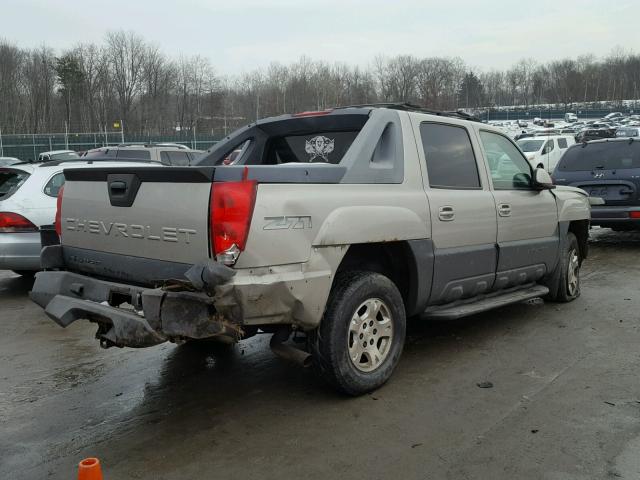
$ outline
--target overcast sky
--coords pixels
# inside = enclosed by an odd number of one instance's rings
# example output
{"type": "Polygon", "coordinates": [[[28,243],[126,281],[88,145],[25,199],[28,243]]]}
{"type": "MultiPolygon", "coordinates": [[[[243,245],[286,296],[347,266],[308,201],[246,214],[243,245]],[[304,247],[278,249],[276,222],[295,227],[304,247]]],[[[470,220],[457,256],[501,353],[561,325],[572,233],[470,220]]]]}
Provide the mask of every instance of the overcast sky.
{"type": "Polygon", "coordinates": [[[81,41],[102,42],[106,31],[120,29],[135,31],[171,56],[199,54],[209,58],[219,73],[227,74],[241,73],[274,61],[285,63],[295,61],[303,55],[316,59],[344,62],[366,66],[379,54],[411,54],[417,56],[459,56],[470,65],[485,69],[506,67],[527,56],[542,61],[588,53],[604,56],[617,46],[633,50],[640,42],[640,0],[438,0],[226,0],[187,0],[183,1],[141,0],[2,0],[0,37],[24,47],[34,47],[44,43],[58,50],[70,47],[81,41]]]}

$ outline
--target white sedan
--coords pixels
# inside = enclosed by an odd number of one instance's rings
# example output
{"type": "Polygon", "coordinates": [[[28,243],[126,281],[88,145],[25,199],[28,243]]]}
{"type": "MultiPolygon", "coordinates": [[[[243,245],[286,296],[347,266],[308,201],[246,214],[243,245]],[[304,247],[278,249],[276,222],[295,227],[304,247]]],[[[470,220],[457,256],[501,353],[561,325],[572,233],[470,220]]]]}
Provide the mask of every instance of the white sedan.
{"type": "MultiPolygon", "coordinates": [[[[40,227],[53,224],[56,211],[57,195],[64,182],[63,169],[145,165],[137,162],[77,160],[73,161],[34,163],[22,163],[0,168],[0,270],[11,270],[23,275],[29,275],[40,269],[40,254],[41,250],[40,227]]],[[[149,166],[158,166],[158,163],[145,164],[149,166]]]]}

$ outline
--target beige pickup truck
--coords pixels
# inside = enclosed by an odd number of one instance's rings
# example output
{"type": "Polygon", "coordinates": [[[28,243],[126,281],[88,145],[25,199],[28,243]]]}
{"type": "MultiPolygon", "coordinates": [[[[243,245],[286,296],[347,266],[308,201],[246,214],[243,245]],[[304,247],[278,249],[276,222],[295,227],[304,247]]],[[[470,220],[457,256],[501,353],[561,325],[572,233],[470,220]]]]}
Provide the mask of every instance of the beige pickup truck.
{"type": "Polygon", "coordinates": [[[534,170],[517,146],[500,131],[460,113],[433,112],[405,104],[348,107],[265,119],[241,128],[204,154],[195,167],[128,167],[65,170],[66,182],[58,201],[57,227],[61,243],[42,249],[43,272],[38,274],[31,296],[55,322],[64,327],[81,318],[95,323],[102,346],[145,347],[164,342],[218,341],[235,342],[259,333],[272,333],[271,347],[277,354],[305,365],[312,364],[331,385],[352,396],[373,390],[389,379],[402,354],[407,317],[453,319],[536,297],[565,302],[580,296],[579,271],[586,254],[591,203],[582,189],[554,186],[546,170],[534,170]],[[293,332],[307,341],[304,350],[287,341],[293,332]]]}

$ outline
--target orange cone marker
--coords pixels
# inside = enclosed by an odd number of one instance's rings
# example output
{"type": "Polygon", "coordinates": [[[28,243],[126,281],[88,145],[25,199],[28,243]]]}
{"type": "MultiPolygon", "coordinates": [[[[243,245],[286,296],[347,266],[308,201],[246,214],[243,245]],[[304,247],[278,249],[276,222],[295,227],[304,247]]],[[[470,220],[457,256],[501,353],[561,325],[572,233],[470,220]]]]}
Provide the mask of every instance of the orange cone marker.
{"type": "Polygon", "coordinates": [[[103,480],[99,458],[90,458],[83,459],[78,465],[78,480],[103,480]]]}

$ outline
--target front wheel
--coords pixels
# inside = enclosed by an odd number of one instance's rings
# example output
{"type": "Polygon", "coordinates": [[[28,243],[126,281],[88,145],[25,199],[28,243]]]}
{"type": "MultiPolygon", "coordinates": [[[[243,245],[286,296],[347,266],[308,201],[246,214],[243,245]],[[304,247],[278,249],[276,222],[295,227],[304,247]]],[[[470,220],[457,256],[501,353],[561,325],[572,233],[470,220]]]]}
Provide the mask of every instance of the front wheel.
{"type": "Polygon", "coordinates": [[[317,330],[310,335],[310,346],[313,353],[314,365],[324,379],[340,391],[350,395],[360,395],[378,388],[390,378],[398,362],[403,349],[406,330],[406,316],[402,298],[395,284],[385,276],[371,272],[357,271],[344,273],[338,276],[331,292],[323,320],[317,330]]]}
{"type": "Polygon", "coordinates": [[[558,268],[558,285],[556,293],[550,297],[551,300],[562,302],[569,302],[575,300],[580,294],[580,274],[581,260],[579,246],[577,238],[573,233],[568,232],[566,242],[566,247],[562,254],[558,268]]]}

